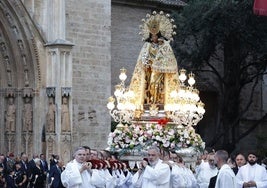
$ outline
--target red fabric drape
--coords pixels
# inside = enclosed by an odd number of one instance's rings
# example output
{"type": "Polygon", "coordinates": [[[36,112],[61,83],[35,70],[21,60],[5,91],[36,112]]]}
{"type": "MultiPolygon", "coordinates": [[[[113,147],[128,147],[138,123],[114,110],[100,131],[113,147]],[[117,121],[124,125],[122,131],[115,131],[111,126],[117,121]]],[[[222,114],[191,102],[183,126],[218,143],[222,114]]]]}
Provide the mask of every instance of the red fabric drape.
{"type": "Polygon", "coordinates": [[[262,16],[267,16],[267,0],[254,0],[254,4],[253,9],[254,14],[262,16]]]}

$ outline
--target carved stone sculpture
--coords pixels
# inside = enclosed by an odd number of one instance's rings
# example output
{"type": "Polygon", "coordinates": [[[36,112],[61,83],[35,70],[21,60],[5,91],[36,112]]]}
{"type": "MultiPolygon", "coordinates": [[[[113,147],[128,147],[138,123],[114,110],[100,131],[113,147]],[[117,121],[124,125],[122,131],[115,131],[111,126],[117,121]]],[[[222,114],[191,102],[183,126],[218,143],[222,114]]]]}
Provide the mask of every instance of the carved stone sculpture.
{"type": "Polygon", "coordinates": [[[53,154],[54,153],[55,141],[51,136],[50,136],[47,141],[47,146],[48,152],[49,154],[53,154]]]}
{"type": "Polygon", "coordinates": [[[30,97],[26,97],[25,99],[25,103],[23,109],[23,131],[27,131],[32,132],[32,124],[33,110],[31,102],[31,98],[30,97]]]}
{"type": "Polygon", "coordinates": [[[49,99],[49,105],[47,114],[46,118],[47,124],[47,132],[55,132],[55,117],[56,107],[54,103],[54,100],[51,96],[49,99]]]}
{"type": "Polygon", "coordinates": [[[13,97],[9,97],[8,100],[8,104],[6,114],[6,130],[9,132],[15,132],[16,112],[16,106],[15,106],[13,97]]]}
{"type": "Polygon", "coordinates": [[[62,100],[61,113],[61,119],[62,127],[61,125],[62,131],[63,132],[69,132],[70,130],[70,118],[68,104],[68,99],[65,97],[64,96],[62,100]]]}

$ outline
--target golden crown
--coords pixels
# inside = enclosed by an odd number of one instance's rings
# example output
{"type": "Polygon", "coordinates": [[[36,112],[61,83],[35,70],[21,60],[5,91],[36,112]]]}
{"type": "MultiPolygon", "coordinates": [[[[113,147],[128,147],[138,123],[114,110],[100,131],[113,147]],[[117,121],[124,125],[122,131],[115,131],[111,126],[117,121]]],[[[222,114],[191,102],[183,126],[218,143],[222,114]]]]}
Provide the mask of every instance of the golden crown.
{"type": "Polygon", "coordinates": [[[158,13],[155,11],[153,11],[151,15],[149,14],[146,15],[146,19],[142,19],[143,24],[141,25],[140,26],[141,31],[139,34],[143,36],[142,40],[145,40],[149,38],[149,34],[156,34],[160,32],[162,36],[169,40],[173,40],[173,35],[175,35],[176,34],[174,30],[176,27],[177,26],[173,24],[174,20],[170,18],[170,15],[168,14],[164,14],[163,10],[158,13]]]}

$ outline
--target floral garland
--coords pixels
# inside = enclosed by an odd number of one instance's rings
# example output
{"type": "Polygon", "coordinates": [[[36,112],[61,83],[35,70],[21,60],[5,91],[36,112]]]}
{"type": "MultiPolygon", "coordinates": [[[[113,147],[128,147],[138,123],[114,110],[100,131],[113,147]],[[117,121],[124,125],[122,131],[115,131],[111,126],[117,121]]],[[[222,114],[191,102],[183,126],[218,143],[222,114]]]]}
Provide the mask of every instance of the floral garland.
{"type": "Polygon", "coordinates": [[[180,126],[172,124],[167,124],[167,121],[162,120],[155,122],[150,122],[142,123],[138,122],[122,128],[117,128],[109,134],[108,143],[109,147],[111,151],[119,151],[124,153],[133,150],[142,150],[150,146],[155,145],[162,149],[167,150],[177,151],[186,148],[193,148],[197,151],[201,151],[205,148],[205,144],[199,134],[195,133],[195,129],[192,127],[188,127],[180,126]]]}

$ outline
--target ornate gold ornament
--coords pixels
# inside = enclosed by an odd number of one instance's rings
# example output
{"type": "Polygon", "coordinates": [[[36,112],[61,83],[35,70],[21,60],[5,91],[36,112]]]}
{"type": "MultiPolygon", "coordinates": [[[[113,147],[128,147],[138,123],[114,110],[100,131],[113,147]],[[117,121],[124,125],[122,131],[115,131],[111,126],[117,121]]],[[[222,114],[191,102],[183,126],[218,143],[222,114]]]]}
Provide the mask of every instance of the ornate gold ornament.
{"type": "Polygon", "coordinates": [[[141,25],[143,39],[145,42],[139,54],[135,68],[129,86],[124,85],[127,78],[126,69],[122,68],[119,76],[121,83],[115,86],[114,97],[110,97],[107,106],[111,115],[116,122],[120,122],[118,127],[123,127],[123,123],[131,124],[134,121],[147,121],[164,118],[167,118],[170,123],[181,126],[195,126],[202,119],[205,112],[204,105],[200,100],[199,92],[195,87],[194,73],[186,74],[186,70],[182,69],[178,70],[177,62],[169,41],[174,39],[171,37],[176,34],[173,30],[177,27],[173,24],[173,19],[171,19],[169,14],[165,14],[161,10],[158,14],[155,10],[151,15],[147,14],[146,19],[143,19],[143,25],[141,25]],[[161,36],[163,39],[159,40],[161,36]]]}
{"type": "Polygon", "coordinates": [[[146,19],[142,19],[143,24],[141,25],[140,26],[141,31],[139,34],[143,36],[142,40],[144,41],[145,40],[149,38],[150,33],[153,34],[157,34],[160,32],[162,36],[169,40],[173,40],[173,35],[175,35],[177,33],[173,30],[176,29],[176,25],[172,24],[174,23],[174,20],[170,18],[170,14],[166,14],[162,11],[161,10],[158,14],[156,11],[153,11],[152,14],[148,14],[146,15],[146,19]]]}

